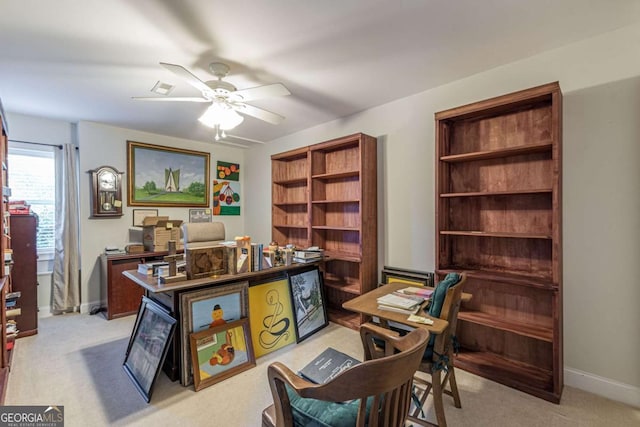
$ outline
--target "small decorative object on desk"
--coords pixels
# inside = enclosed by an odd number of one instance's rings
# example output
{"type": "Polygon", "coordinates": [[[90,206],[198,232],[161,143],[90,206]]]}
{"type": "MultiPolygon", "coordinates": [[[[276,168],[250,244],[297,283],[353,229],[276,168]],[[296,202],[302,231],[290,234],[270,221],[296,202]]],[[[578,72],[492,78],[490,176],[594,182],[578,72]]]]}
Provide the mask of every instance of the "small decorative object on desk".
{"type": "Polygon", "coordinates": [[[317,384],[323,384],[331,380],[344,371],[360,363],[360,361],[350,356],[331,347],[329,347],[320,354],[298,372],[300,376],[308,380],[317,384]]]}

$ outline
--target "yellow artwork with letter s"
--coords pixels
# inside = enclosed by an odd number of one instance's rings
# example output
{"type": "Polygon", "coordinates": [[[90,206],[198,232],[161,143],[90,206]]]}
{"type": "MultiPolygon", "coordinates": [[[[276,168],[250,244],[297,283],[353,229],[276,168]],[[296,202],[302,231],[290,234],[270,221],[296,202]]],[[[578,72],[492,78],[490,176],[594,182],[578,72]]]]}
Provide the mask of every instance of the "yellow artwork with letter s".
{"type": "Polygon", "coordinates": [[[292,307],[288,279],[283,278],[249,287],[250,327],[254,351],[256,358],[288,345],[296,342],[292,307]]]}

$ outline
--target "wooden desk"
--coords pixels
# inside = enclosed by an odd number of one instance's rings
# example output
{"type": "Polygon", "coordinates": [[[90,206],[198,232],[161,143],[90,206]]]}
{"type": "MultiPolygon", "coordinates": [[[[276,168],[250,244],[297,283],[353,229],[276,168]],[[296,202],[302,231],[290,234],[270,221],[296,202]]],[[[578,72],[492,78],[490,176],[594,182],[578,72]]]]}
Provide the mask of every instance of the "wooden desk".
{"type": "Polygon", "coordinates": [[[378,309],[377,298],[390,293],[407,287],[407,283],[391,283],[382,285],[371,291],[343,303],[343,308],[352,311],[362,314],[370,318],[374,316],[385,321],[392,321],[413,327],[419,327],[425,329],[434,334],[441,334],[448,325],[447,321],[429,316],[427,313],[421,310],[417,314],[421,316],[427,317],[433,320],[433,325],[429,325],[410,322],[407,319],[408,315],[396,312],[378,309]]]}

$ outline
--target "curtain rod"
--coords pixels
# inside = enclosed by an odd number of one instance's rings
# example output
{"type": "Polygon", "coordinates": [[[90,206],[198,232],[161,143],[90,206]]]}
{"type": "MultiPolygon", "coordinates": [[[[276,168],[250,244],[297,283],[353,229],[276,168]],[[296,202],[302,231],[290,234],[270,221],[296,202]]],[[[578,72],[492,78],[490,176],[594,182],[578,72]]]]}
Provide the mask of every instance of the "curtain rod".
{"type": "Polygon", "coordinates": [[[36,142],[19,140],[9,139],[7,140],[10,142],[23,143],[36,145],[47,146],[57,147],[57,148],[61,149],[64,147],[60,144],[49,144],[36,142]]]}

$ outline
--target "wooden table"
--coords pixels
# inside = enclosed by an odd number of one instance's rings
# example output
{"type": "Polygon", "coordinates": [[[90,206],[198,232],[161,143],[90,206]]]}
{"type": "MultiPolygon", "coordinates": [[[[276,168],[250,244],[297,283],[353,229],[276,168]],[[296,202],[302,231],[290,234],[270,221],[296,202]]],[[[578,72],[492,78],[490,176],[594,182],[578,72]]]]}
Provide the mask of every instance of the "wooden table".
{"type": "Polygon", "coordinates": [[[407,287],[407,283],[396,283],[384,284],[371,291],[343,303],[343,308],[352,311],[362,314],[369,318],[374,317],[379,318],[384,327],[388,320],[413,327],[419,327],[425,329],[431,333],[436,334],[442,333],[448,325],[447,321],[429,316],[425,311],[421,310],[415,314],[429,318],[435,322],[431,325],[409,322],[407,314],[378,309],[377,298],[393,292],[407,287]]]}

